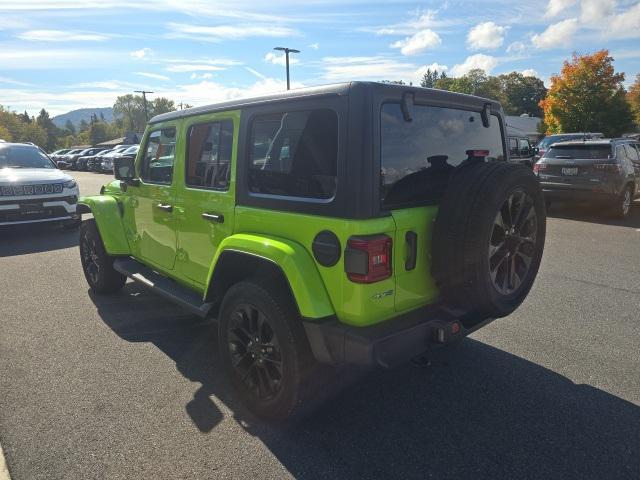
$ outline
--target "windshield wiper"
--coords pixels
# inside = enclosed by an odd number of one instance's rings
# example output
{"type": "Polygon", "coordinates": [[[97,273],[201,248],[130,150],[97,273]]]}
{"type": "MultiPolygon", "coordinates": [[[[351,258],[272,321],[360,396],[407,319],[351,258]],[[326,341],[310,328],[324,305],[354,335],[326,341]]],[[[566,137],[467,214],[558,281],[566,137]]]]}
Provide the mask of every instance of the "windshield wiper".
{"type": "Polygon", "coordinates": [[[558,155],[554,158],[561,159],[573,159],[573,157],[568,155],[558,155]]]}
{"type": "Polygon", "coordinates": [[[23,166],[19,165],[9,165],[5,167],[3,168],[24,168],[23,166]]]}

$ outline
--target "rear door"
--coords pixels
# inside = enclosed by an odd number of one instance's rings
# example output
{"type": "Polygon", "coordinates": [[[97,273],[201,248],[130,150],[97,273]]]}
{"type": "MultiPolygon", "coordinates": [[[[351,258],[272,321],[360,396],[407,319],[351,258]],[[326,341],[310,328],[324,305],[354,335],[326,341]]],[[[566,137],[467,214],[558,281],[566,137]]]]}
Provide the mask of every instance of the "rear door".
{"type": "Polygon", "coordinates": [[[480,113],[467,110],[420,105],[414,105],[412,121],[405,121],[399,103],[387,103],[382,105],[381,120],[381,193],[382,209],[390,212],[396,225],[393,253],[393,271],[396,280],[395,311],[404,311],[432,302],[439,294],[431,272],[431,241],[437,206],[446,191],[449,179],[455,168],[468,159],[471,152],[482,151],[487,161],[504,161],[506,157],[504,149],[502,123],[497,115],[493,115],[488,128],[484,127],[480,113]]]}
{"type": "Polygon", "coordinates": [[[188,119],[184,127],[186,144],[184,169],[180,172],[180,177],[184,176],[178,196],[176,213],[178,217],[178,247],[179,269],[184,276],[199,286],[205,286],[212,261],[222,240],[232,234],[234,226],[235,186],[235,169],[237,154],[237,142],[240,117],[240,111],[216,113],[188,119]]]}

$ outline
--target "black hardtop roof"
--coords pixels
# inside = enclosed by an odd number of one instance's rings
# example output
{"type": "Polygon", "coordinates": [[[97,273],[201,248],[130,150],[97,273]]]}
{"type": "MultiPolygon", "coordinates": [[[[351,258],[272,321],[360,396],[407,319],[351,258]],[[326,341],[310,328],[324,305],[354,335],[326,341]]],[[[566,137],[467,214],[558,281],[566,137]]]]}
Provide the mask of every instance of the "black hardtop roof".
{"type": "Polygon", "coordinates": [[[299,99],[307,97],[328,96],[346,96],[354,88],[368,89],[376,93],[391,92],[414,92],[420,95],[428,94],[441,101],[452,101],[458,104],[465,103],[479,108],[486,103],[490,103],[494,109],[499,109],[501,105],[497,101],[460,93],[450,92],[449,91],[397,84],[372,82],[346,82],[342,83],[295,89],[261,96],[237,99],[219,103],[170,112],[158,115],[150,119],[149,124],[158,123],[218,111],[230,110],[258,104],[284,102],[294,99],[299,99]]]}

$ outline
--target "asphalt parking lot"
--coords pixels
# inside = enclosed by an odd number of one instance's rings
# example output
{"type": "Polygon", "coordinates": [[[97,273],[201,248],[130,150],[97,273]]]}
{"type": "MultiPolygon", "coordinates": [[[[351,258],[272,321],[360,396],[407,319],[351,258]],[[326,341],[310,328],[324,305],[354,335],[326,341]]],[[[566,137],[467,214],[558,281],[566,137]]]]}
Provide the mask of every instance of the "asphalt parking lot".
{"type": "MultiPolygon", "coordinates": [[[[267,425],[248,416],[231,399],[216,362],[214,327],[130,283],[114,296],[90,295],[80,267],[76,233],[49,226],[0,229],[0,439],[13,479],[158,478],[515,478],[640,479],[640,204],[635,204],[629,221],[611,221],[582,209],[552,208],[543,265],[531,295],[516,313],[477,332],[454,350],[436,358],[430,368],[407,367],[369,374],[343,391],[314,416],[297,425],[284,428],[267,425]]],[[[74,172],[83,194],[97,193],[107,175],[74,172]]]]}

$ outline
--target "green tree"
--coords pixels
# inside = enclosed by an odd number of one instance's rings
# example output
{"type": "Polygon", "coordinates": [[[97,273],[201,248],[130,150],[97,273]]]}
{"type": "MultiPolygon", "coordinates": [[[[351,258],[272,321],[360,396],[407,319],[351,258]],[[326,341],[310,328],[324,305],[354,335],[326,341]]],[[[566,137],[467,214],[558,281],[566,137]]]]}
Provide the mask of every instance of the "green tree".
{"type": "Polygon", "coordinates": [[[53,122],[50,117],[48,112],[43,108],[40,112],[36,120],[37,125],[41,127],[46,133],[47,138],[44,144],[38,144],[40,146],[48,151],[54,150],[57,142],[58,133],[58,129],[53,122]]]}
{"type": "Polygon", "coordinates": [[[90,125],[89,130],[89,137],[91,145],[95,145],[109,140],[108,135],[108,127],[106,123],[100,121],[96,121],[90,125]]]}
{"type": "Polygon", "coordinates": [[[150,116],[157,115],[164,113],[170,112],[176,110],[175,104],[173,100],[170,100],[164,97],[159,97],[150,102],[150,116]]]}
{"type": "Polygon", "coordinates": [[[617,136],[632,129],[632,117],[631,108],[626,97],[626,92],[623,86],[624,74],[615,72],[612,58],[607,50],[602,50],[590,55],[580,55],[574,54],[571,61],[565,61],[560,75],[556,75],[551,78],[551,85],[547,97],[539,103],[544,111],[544,120],[550,133],[590,131],[602,132],[607,136],[617,136]]]}
{"type": "Polygon", "coordinates": [[[82,119],[79,124],[79,127],[77,132],[79,133],[88,131],[89,127],[89,123],[86,120],[82,119]]]}
{"type": "Polygon", "coordinates": [[[129,131],[134,131],[136,132],[143,131],[146,124],[146,120],[144,108],[143,97],[136,95],[129,94],[117,97],[116,101],[113,107],[114,113],[122,115],[124,122],[125,129],[129,131]]]}
{"type": "Polygon", "coordinates": [[[30,142],[44,149],[47,143],[48,139],[48,135],[46,130],[36,122],[32,122],[27,124],[23,124],[23,128],[19,138],[15,139],[20,142],[30,142]]]}
{"type": "Polygon", "coordinates": [[[0,124],[0,140],[3,140],[8,142],[12,141],[12,136],[8,129],[4,126],[4,125],[0,124]]]}
{"type": "Polygon", "coordinates": [[[70,119],[68,119],[65,124],[65,130],[73,135],[77,134],[76,133],[76,129],[73,123],[70,119]]]}
{"type": "Polygon", "coordinates": [[[542,117],[543,113],[539,105],[542,100],[546,98],[547,90],[542,80],[536,77],[529,76],[525,76],[518,72],[513,72],[498,76],[505,99],[503,106],[506,114],[513,115],[529,114],[538,117],[542,117]]]}
{"type": "Polygon", "coordinates": [[[640,130],[640,74],[637,74],[634,82],[629,89],[627,96],[636,126],[636,128],[640,130]]]}

